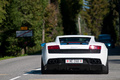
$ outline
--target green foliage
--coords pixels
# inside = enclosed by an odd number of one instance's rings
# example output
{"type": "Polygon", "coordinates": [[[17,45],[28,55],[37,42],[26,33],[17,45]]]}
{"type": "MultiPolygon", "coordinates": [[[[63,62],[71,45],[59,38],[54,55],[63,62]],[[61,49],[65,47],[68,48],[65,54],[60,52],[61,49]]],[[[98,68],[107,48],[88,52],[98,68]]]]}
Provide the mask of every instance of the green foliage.
{"type": "Polygon", "coordinates": [[[118,34],[117,36],[118,30],[117,32],[118,24],[118,7],[117,9],[118,4],[118,0],[109,0],[109,5],[107,0],[85,0],[88,1],[88,4],[84,6],[87,6],[83,8],[83,0],[62,0],[52,1],[52,4],[48,4],[48,0],[0,0],[0,56],[18,56],[22,54],[21,50],[24,49],[29,53],[34,52],[35,52],[41,49],[40,43],[41,45],[42,41],[42,31],[45,30],[45,42],[55,41],[54,40],[57,35],[70,34],[77,34],[77,31],[76,22],[79,16],[81,16],[81,25],[85,27],[82,28],[82,32],[85,34],[89,34],[90,30],[93,35],[97,36],[101,33],[101,29],[102,29],[102,33],[110,33],[111,35],[115,35],[114,38],[114,39],[118,39],[118,34]],[[16,31],[19,31],[21,26],[26,26],[31,30],[33,31],[33,36],[30,38],[17,38],[16,35],[16,31]],[[42,27],[45,26],[44,28],[42,27]]]}
{"type": "Polygon", "coordinates": [[[18,39],[17,39],[14,37],[8,37],[6,40],[7,43],[5,47],[6,47],[7,51],[6,49],[6,53],[8,53],[8,55],[13,56],[19,56],[20,54],[21,49],[18,45],[18,39]]]}
{"type": "Polygon", "coordinates": [[[62,28],[62,24],[61,26],[62,22],[61,19],[60,14],[56,8],[57,7],[53,4],[50,4],[46,7],[44,16],[45,24],[45,42],[47,42],[54,41],[57,35],[61,35],[63,34],[62,30],[63,32],[62,28]]]}
{"type": "Polygon", "coordinates": [[[2,44],[1,45],[2,49],[1,47],[2,51],[3,49],[2,54],[4,56],[9,55],[18,56],[16,55],[21,55],[21,49],[27,47],[25,46],[30,46],[28,45],[33,44],[34,47],[34,42],[39,48],[40,51],[41,38],[42,36],[42,27],[41,29],[42,25],[43,11],[43,9],[44,11],[43,6],[45,7],[46,6],[48,1],[46,0],[19,0],[21,1],[17,0],[9,0],[9,5],[5,8],[7,11],[7,15],[4,17],[8,18],[2,22],[2,31],[3,31],[0,37],[1,37],[2,40],[1,41],[2,44]],[[20,30],[21,25],[22,26],[26,26],[29,27],[29,30],[33,30],[34,34],[33,34],[34,36],[28,39],[29,38],[16,38],[16,31],[20,30]]]}
{"type": "Polygon", "coordinates": [[[84,9],[82,13],[81,14],[83,17],[84,15],[84,18],[87,24],[87,27],[91,29],[91,32],[93,36],[94,34],[97,38],[98,36],[101,32],[102,27],[103,23],[103,20],[106,15],[108,12],[108,4],[107,0],[85,0],[88,1],[88,7],[84,9]]]}
{"type": "Polygon", "coordinates": [[[68,35],[73,34],[77,34],[77,28],[75,22],[76,24],[76,20],[80,11],[81,11],[83,3],[83,0],[61,0],[61,11],[63,23],[64,30],[64,34],[70,34],[68,35]]]}
{"type": "MultiPolygon", "coordinates": [[[[57,35],[62,35],[63,33],[62,23],[61,16],[59,13],[59,9],[58,8],[57,10],[55,5],[50,6],[49,4],[48,6],[48,0],[8,0],[9,3],[10,4],[5,7],[1,7],[3,5],[0,5],[0,9],[1,10],[1,8],[4,9],[4,17],[2,17],[2,19],[0,14],[0,19],[5,21],[1,22],[1,27],[2,25],[0,32],[0,51],[2,50],[2,52],[0,52],[1,53],[0,56],[18,56],[24,53],[20,52],[24,49],[25,51],[30,52],[34,52],[40,50],[41,48],[40,44],[42,43],[42,34],[43,24],[43,20],[45,20],[45,36],[46,42],[53,41],[57,35]],[[33,31],[33,36],[30,38],[17,38],[16,35],[16,31],[19,31],[21,26],[26,26],[31,30],[33,31]]],[[[59,6],[59,4],[55,4],[58,6],[59,6]]],[[[4,2],[3,0],[2,2],[4,2]]],[[[1,15],[1,12],[0,13],[1,15]]]]}
{"type": "Polygon", "coordinates": [[[119,11],[118,13],[119,9],[118,8],[119,0],[109,0],[109,12],[105,18],[104,19],[103,24],[104,22],[103,26],[102,33],[106,34],[104,33],[108,34],[112,34],[111,35],[115,42],[118,41],[119,41],[119,11]]]}
{"type": "Polygon", "coordinates": [[[7,4],[8,6],[8,2],[5,0],[0,0],[0,25],[3,21],[4,20],[6,19],[5,14],[6,16],[6,12],[5,8],[7,4]]]}
{"type": "Polygon", "coordinates": [[[0,58],[0,62],[2,60],[14,58],[14,56],[6,56],[2,58],[0,58]]]}

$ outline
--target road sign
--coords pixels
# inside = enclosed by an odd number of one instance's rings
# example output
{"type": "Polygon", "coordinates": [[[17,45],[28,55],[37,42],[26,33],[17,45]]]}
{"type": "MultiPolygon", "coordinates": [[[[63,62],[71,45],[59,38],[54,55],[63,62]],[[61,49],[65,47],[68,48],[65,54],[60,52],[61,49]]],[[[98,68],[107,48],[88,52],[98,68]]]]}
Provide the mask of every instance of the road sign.
{"type": "Polygon", "coordinates": [[[21,30],[28,30],[28,27],[21,27],[21,30]]]}
{"type": "Polygon", "coordinates": [[[33,35],[33,34],[32,30],[26,30],[24,31],[16,31],[16,37],[32,37],[33,35]]]}

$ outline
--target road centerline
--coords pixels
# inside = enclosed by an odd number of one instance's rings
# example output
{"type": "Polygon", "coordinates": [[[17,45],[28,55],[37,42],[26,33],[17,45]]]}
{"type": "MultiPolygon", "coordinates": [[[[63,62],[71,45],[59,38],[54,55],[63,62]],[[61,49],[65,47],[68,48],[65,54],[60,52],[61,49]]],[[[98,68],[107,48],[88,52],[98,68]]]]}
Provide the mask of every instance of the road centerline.
{"type": "Polygon", "coordinates": [[[18,76],[16,77],[15,77],[9,80],[15,80],[21,77],[22,76],[18,76]]]}

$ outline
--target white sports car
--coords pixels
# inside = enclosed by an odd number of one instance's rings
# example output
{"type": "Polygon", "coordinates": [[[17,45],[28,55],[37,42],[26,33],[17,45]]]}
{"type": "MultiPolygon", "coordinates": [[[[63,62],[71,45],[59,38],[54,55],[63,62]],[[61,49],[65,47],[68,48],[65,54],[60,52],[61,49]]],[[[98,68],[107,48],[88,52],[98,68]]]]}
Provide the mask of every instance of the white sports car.
{"type": "Polygon", "coordinates": [[[108,66],[108,50],[105,45],[104,43],[96,42],[94,36],[82,35],[66,35],[64,36],[57,36],[55,42],[46,43],[43,48],[42,50],[41,65],[41,72],[44,73],[48,73],[46,72],[55,70],[62,71],[60,70],[68,71],[75,71],[79,72],[86,71],[90,71],[92,72],[96,71],[104,74],[108,74],[109,71],[108,66]]]}

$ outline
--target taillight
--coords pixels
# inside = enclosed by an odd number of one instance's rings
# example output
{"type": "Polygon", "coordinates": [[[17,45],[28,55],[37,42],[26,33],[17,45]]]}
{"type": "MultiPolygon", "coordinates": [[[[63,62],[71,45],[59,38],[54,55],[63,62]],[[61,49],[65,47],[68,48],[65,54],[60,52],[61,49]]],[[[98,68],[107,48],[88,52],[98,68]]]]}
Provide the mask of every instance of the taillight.
{"type": "Polygon", "coordinates": [[[91,45],[90,44],[89,49],[101,49],[101,46],[91,45]]]}
{"type": "Polygon", "coordinates": [[[48,46],[48,49],[60,49],[59,46],[60,45],[55,45],[51,46],[48,46]]]}

